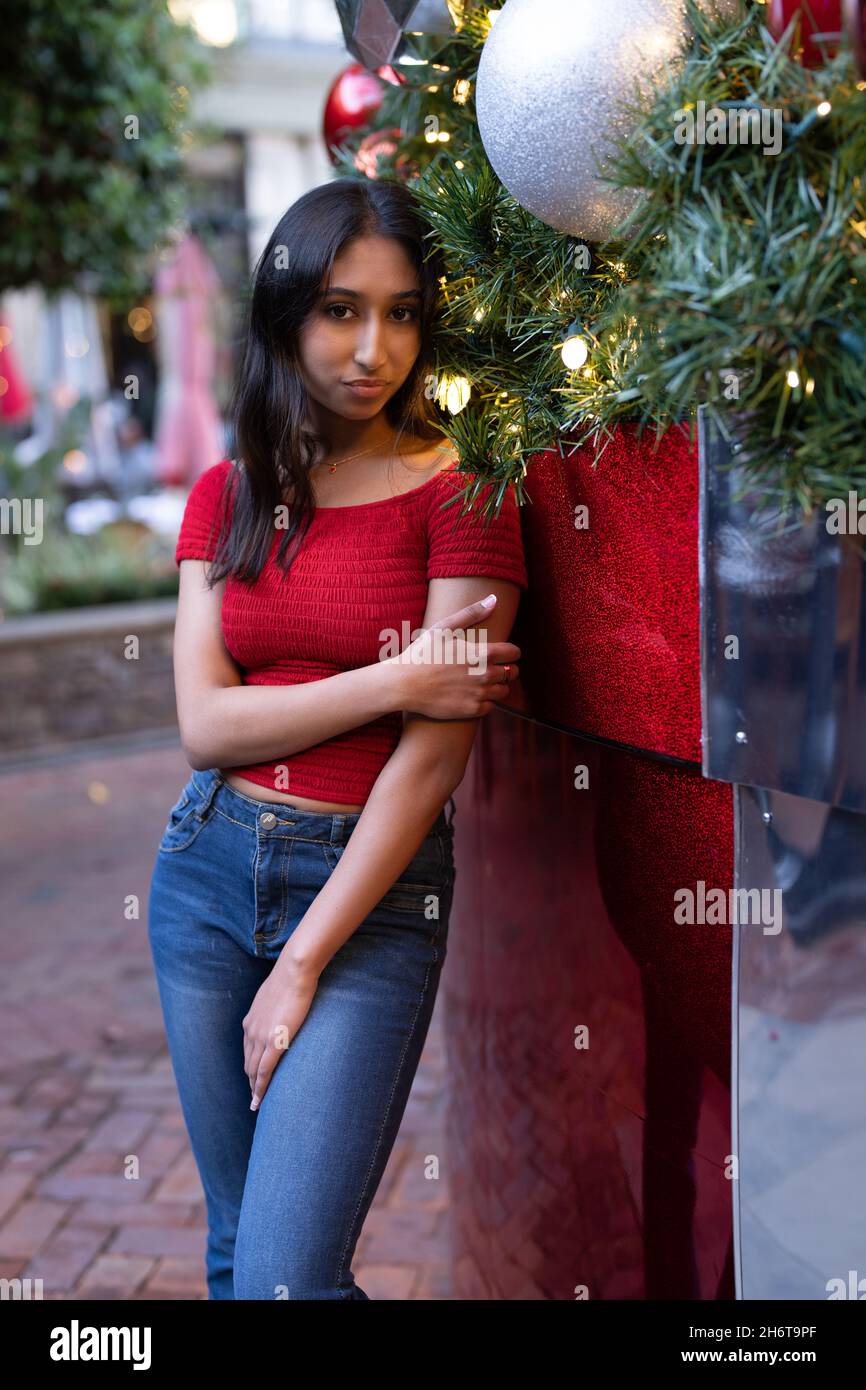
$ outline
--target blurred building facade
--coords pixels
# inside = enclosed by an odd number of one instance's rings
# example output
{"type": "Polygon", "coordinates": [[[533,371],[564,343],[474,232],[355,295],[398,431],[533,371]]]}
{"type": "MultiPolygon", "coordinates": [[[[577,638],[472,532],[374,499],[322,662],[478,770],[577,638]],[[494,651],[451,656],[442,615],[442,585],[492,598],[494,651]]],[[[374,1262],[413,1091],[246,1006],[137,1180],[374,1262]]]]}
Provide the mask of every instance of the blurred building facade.
{"type": "MultiPolygon", "coordinates": [[[[214,82],[193,101],[194,120],[224,132],[224,142],[190,154],[191,167],[203,180],[241,189],[246,217],[248,263],[251,268],[282,212],[303,192],[330,177],[333,170],[324,147],[321,130],[324,102],[332,80],[349,61],[333,0],[239,0],[234,6],[238,31],[234,41],[214,48],[214,82]]],[[[208,41],[207,5],[198,7],[200,37],[208,41]]]]}

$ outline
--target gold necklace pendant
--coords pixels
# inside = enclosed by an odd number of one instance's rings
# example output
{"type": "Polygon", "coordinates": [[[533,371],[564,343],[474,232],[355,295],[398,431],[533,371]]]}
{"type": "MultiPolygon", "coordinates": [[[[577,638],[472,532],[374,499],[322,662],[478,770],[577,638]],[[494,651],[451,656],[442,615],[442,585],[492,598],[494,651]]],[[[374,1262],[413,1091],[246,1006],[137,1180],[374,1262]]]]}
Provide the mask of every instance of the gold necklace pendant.
{"type": "Polygon", "coordinates": [[[366,449],[358,452],[343,459],[327,465],[330,473],[334,473],[338,467],[347,462],[366,455],[373,453],[382,448],[382,444],[376,444],[366,449]]]}

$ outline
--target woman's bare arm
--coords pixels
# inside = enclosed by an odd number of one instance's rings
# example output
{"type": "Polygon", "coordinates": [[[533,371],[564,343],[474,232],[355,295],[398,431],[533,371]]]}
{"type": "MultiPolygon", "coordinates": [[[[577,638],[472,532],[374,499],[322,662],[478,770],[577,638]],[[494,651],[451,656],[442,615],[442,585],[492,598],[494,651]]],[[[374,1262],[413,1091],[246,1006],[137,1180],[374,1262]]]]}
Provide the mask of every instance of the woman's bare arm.
{"type": "MultiPolygon", "coordinates": [[[[392,658],[312,682],[283,686],[247,686],[224,644],[221,627],[221,609],[225,580],[209,589],[205,581],[206,561],[182,560],[174,641],[174,669],[178,718],[182,747],[192,769],[241,766],[289,756],[389,713],[404,710],[427,710],[438,720],[481,716],[491,708],[490,700],[505,698],[506,691],[491,668],[484,677],[455,665],[413,665],[392,658]]],[[[450,610],[451,617],[466,626],[486,619],[484,609],[476,606],[450,610]]],[[[489,649],[490,661],[515,663],[521,653],[512,643],[489,649]]],[[[471,590],[476,597],[495,590],[480,589],[476,581],[471,590]]]]}
{"type": "MultiPolygon", "coordinates": [[[[288,941],[276,963],[288,974],[317,977],[331,958],[409,865],[452,792],[462,780],[478,727],[478,719],[442,721],[411,714],[404,719],[404,730],[399,744],[378,777],[340,860],[288,941]]],[[[483,623],[489,642],[506,640],[512,628],[520,597],[518,585],[499,579],[450,578],[430,581],[424,627],[483,593],[496,592],[498,600],[492,615],[483,623]]]]}

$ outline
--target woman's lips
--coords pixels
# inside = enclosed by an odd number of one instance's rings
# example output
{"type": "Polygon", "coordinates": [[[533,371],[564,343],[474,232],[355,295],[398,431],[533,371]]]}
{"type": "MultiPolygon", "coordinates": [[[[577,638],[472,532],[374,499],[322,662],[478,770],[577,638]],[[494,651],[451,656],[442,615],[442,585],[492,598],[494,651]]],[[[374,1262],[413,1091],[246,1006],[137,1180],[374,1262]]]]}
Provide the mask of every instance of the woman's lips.
{"type": "Polygon", "coordinates": [[[381,394],[386,388],[386,383],[364,382],[345,382],[342,384],[355,394],[361,397],[372,397],[381,394]]]}

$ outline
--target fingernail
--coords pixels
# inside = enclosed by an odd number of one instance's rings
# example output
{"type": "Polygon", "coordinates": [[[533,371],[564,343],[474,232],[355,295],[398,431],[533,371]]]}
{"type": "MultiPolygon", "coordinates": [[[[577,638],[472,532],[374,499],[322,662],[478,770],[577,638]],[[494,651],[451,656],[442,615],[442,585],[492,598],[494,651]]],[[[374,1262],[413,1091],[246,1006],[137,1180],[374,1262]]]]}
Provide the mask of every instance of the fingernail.
{"type": "Polygon", "coordinates": [[[488,607],[492,607],[496,600],[496,594],[491,594],[482,600],[481,599],[482,606],[488,607]]]}
{"type": "Polygon", "coordinates": [[[250,1107],[251,1111],[256,1111],[259,1106],[259,1098],[253,1097],[250,1107]]]}

